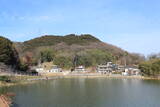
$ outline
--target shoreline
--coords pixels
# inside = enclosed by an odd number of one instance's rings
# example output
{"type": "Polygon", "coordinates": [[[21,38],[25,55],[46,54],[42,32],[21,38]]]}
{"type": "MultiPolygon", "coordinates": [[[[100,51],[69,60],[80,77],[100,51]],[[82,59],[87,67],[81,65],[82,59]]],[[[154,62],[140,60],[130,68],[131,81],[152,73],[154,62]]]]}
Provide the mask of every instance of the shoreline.
{"type": "Polygon", "coordinates": [[[83,75],[85,76],[73,75],[66,75],[68,76],[64,76],[64,78],[82,78],[80,77],[85,78],[109,78],[113,79],[111,78],[116,79],[136,79],[149,80],[160,80],[160,78],[144,77],[145,76],[110,76],[102,75],[100,76],[96,75],[98,76],[94,76],[86,75],[87,76],[83,75]]]}
{"type": "MultiPolygon", "coordinates": [[[[19,85],[26,85],[36,83],[42,80],[52,80],[66,78],[91,78],[89,79],[94,78],[101,78],[116,79],[132,79],[147,80],[160,80],[160,78],[145,77],[143,76],[130,76],[114,75],[106,75],[98,74],[100,75],[96,74],[92,73],[93,74],[89,73],[87,74],[70,74],[64,75],[60,74],[56,75],[51,75],[35,76],[37,77],[33,76],[23,76],[19,77],[22,79],[18,79],[18,82],[9,83],[3,82],[0,81],[0,88],[3,87],[7,87],[19,85]]],[[[10,107],[10,106],[12,103],[11,96],[7,95],[7,93],[5,94],[0,94],[0,107],[10,107]]]]}
{"type": "Polygon", "coordinates": [[[71,74],[67,75],[61,75],[49,76],[45,76],[33,79],[28,79],[28,81],[33,81],[31,82],[35,81],[48,80],[60,79],[65,78],[101,78],[116,79],[134,79],[149,80],[160,80],[160,78],[147,77],[141,76],[129,76],[115,75],[95,75],[83,74],[79,74],[75,75],[77,74],[72,75],[74,74],[71,74]]]}
{"type": "Polygon", "coordinates": [[[62,78],[107,78],[122,79],[135,79],[150,80],[160,80],[160,78],[149,77],[141,76],[130,76],[114,75],[107,75],[97,74],[91,73],[93,74],[87,73],[89,74],[68,74],[66,75],[62,74],[50,75],[34,76],[15,76],[17,79],[17,77],[21,78],[16,80],[19,82],[10,82],[12,83],[4,82],[0,81],[0,88],[2,87],[6,87],[18,85],[22,85],[36,83],[36,81],[47,80],[52,80],[62,78]]]}

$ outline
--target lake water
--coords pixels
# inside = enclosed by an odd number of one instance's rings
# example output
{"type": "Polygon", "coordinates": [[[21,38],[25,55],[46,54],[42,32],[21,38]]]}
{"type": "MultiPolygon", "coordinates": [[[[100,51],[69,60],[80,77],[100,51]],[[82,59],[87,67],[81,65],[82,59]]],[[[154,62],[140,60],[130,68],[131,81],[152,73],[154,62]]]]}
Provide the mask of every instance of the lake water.
{"type": "Polygon", "coordinates": [[[15,86],[5,89],[1,89],[1,91],[5,90],[16,93],[16,96],[12,100],[16,103],[12,106],[15,107],[160,107],[160,81],[156,80],[150,80],[128,79],[118,79],[98,78],[67,78],[63,79],[51,80],[45,81],[41,81],[37,83],[27,85],[23,85],[15,86]]]}

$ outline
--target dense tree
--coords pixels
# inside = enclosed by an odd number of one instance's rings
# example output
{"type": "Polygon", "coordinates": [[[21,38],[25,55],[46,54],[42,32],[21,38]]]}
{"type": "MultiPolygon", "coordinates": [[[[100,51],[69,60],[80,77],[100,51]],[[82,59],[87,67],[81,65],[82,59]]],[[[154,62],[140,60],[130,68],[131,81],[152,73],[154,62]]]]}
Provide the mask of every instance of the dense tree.
{"type": "Polygon", "coordinates": [[[73,67],[73,64],[71,58],[62,56],[57,56],[59,57],[55,57],[54,62],[54,64],[58,65],[63,68],[68,68],[66,69],[73,67]]]}
{"type": "Polygon", "coordinates": [[[49,62],[53,61],[54,57],[54,51],[50,49],[46,49],[40,52],[40,58],[42,63],[45,62],[49,62]]]}
{"type": "Polygon", "coordinates": [[[63,56],[55,57],[54,63],[62,67],[72,68],[73,66],[73,68],[80,65],[85,65],[83,66],[87,67],[95,66],[99,64],[104,64],[109,61],[114,61],[114,57],[109,53],[107,51],[103,51],[95,49],[91,50],[93,49],[89,50],[78,52],[73,56],[65,56],[65,57],[63,56]]]}
{"type": "Polygon", "coordinates": [[[9,71],[13,71],[17,70],[22,71],[27,71],[28,69],[28,64],[23,62],[24,61],[20,60],[18,53],[15,48],[12,42],[8,39],[1,36],[0,37],[0,62],[3,63],[8,66],[12,66],[12,70],[9,71]]]}
{"type": "Polygon", "coordinates": [[[87,67],[92,66],[93,62],[92,58],[93,60],[93,58],[90,57],[92,56],[86,55],[82,56],[78,56],[77,65],[78,66],[79,65],[83,65],[87,67]]]}
{"type": "Polygon", "coordinates": [[[25,71],[29,70],[29,65],[28,64],[21,61],[18,66],[18,70],[23,71],[27,72],[25,71]]]}
{"type": "Polygon", "coordinates": [[[8,65],[16,65],[19,61],[18,53],[17,52],[14,47],[12,42],[8,39],[1,36],[0,37],[0,62],[2,62],[8,65]]]}
{"type": "Polygon", "coordinates": [[[160,59],[154,59],[150,60],[143,62],[139,65],[139,67],[143,73],[150,76],[151,74],[152,76],[159,75],[160,73],[160,59]]]}

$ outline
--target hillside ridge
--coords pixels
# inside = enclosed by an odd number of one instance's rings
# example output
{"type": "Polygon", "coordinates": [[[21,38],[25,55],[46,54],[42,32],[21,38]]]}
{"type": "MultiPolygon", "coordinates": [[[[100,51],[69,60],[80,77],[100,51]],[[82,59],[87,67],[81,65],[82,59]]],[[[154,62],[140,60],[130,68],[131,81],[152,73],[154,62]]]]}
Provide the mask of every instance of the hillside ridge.
{"type": "Polygon", "coordinates": [[[127,63],[130,64],[137,64],[139,61],[140,56],[137,54],[132,54],[120,48],[110,44],[102,42],[97,38],[89,34],[76,35],[74,34],[70,34],[68,35],[63,36],[51,35],[46,35],[39,37],[26,41],[20,43],[16,42],[14,43],[17,50],[21,58],[22,59],[26,61],[26,57],[28,61],[29,56],[35,64],[36,63],[37,63],[41,56],[42,52],[46,51],[50,53],[52,53],[55,58],[52,59],[54,59],[58,58],[58,60],[63,58],[64,61],[64,59],[70,62],[70,64],[71,64],[75,56],[77,56],[82,59],[81,60],[80,64],[84,64],[86,63],[89,65],[94,65],[103,63],[107,61],[113,61],[120,64],[124,64],[124,57],[128,58],[127,59],[127,63]],[[84,62],[84,60],[91,60],[91,62],[84,62]],[[88,63],[92,63],[93,64],[88,64],[88,63]]]}

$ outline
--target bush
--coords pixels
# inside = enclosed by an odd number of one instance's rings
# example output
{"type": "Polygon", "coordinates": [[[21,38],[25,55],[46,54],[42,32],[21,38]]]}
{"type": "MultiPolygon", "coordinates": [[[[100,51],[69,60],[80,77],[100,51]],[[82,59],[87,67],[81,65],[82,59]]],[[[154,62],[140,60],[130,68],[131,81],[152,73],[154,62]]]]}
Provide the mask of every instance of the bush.
{"type": "Polygon", "coordinates": [[[19,65],[19,68],[17,68],[21,71],[27,71],[29,68],[30,67],[26,64],[21,62],[19,65]]]}
{"type": "Polygon", "coordinates": [[[160,59],[151,59],[153,60],[146,61],[140,64],[139,67],[143,73],[149,76],[153,76],[158,75],[160,74],[160,59]]]}
{"type": "Polygon", "coordinates": [[[41,63],[42,62],[49,62],[53,60],[54,56],[54,51],[49,49],[46,49],[40,52],[41,63]]]}
{"type": "Polygon", "coordinates": [[[0,81],[10,82],[10,78],[7,76],[0,76],[0,81]]]}

